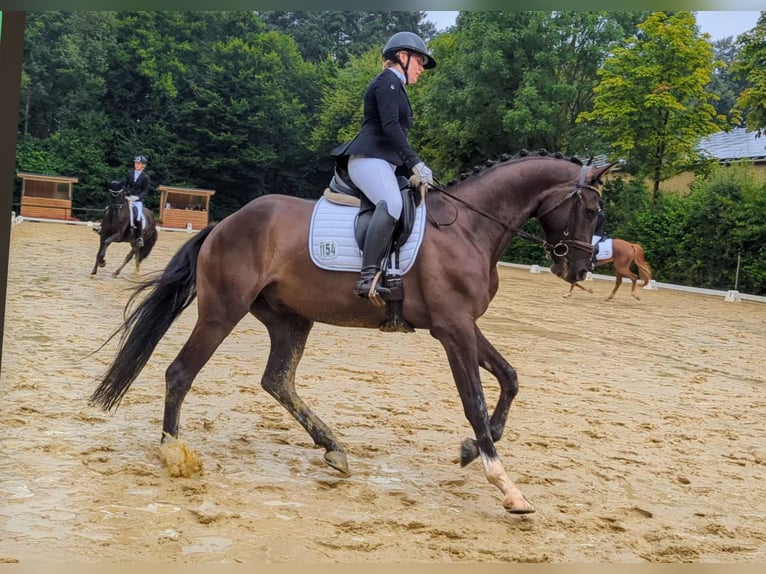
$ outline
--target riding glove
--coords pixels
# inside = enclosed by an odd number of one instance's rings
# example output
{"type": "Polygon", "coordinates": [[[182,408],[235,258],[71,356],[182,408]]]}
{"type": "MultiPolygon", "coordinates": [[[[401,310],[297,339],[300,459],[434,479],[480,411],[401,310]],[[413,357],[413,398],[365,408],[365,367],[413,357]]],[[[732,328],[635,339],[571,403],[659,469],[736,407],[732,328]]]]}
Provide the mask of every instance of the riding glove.
{"type": "Polygon", "coordinates": [[[419,187],[425,184],[432,185],[433,183],[433,174],[431,169],[429,168],[421,161],[412,167],[412,175],[410,178],[410,183],[415,186],[419,187]]]}

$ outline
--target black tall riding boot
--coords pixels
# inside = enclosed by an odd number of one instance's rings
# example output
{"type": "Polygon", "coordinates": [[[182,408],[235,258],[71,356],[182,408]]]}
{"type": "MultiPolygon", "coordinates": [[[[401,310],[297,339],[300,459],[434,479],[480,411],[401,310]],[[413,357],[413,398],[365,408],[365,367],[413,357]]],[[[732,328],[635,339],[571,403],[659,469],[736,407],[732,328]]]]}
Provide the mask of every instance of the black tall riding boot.
{"type": "Polygon", "coordinates": [[[143,247],[144,243],[142,235],[142,221],[138,217],[135,221],[135,232],[134,230],[136,241],[138,247],[143,247]]]}
{"type": "Polygon", "coordinates": [[[597,266],[597,256],[599,251],[598,246],[598,242],[594,247],[594,251],[591,258],[589,266],[590,271],[594,271],[597,266]]]}
{"type": "MultiPolygon", "coordinates": [[[[361,297],[369,297],[371,289],[379,272],[382,268],[383,260],[389,249],[397,220],[388,214],[386,201],[380,201],[376,206],[366,232],[363,248],[361,274],[353,293],[361,297]]],[[[377,283],[374,290],[379,294],[386,294],[389,290],[377,283]]]]}

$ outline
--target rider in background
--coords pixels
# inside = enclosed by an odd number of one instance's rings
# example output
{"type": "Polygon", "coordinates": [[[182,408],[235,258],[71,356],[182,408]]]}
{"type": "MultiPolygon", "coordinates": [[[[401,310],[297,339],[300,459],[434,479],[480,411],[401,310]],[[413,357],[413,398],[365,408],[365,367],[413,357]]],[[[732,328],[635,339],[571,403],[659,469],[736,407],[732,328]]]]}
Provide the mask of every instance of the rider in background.
{"type": "Polygon", "coordinates": [[[125,190],[126,196],[131,200],[136,211],[136,216],[131,211],[131,226],[137,239],[138,246],[143,247],[142,231],[143,227],[143,200],[149,190],[150,180],[148,175],[145,171],[147,160],[145,156],[141,155],[136,155],[133,160],[134,168],[128,172],[125,184],[125,190]]]}
{"type": "Polygon", "coordinates": [[[360,297],[370,297],[374,291],[385,294],[388,290],[378,284],[383,263],[390,246],[394,230],[403,210],[398,175],[406,176],[416,188],[433,182],[432,172],[415,153],[408,142],[407,134],[413,123],[412,111],[405,86],[416,83],[423,69],[433,69],[437,64],[430,55],[422,38],[411,32],[398,32],[389,39],[382,51],[383,69],[369,84],[363,97],[363,117],[361,129],[354,139],[334,149],[330,154],[339,161],[347,159],[348,176],[376,207],[369,224],[363,244],[361,275],[353,292],[360,297]]]}
{"type": "Polygon", "coordinates": [[[597,265],[597,256],[599,249],[598,244],[604,237],[604,232],[603,230],[605,217],[604,206],[604,200],[599,198],[599,210],[597,214],[597,220],[596,225],[592,239],[592,245],[594,246],[594,250],[590,264],[590,270],[593,271],[597,265]]]}

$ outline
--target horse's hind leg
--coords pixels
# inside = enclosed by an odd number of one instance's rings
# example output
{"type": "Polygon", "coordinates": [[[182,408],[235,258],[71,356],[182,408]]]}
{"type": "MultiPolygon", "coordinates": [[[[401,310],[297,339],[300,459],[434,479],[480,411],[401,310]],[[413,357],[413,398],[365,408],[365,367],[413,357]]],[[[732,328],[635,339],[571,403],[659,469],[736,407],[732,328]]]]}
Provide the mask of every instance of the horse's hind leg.
{"type": "Polygon", "coordinates": [[[132,247],[130,252],[129,252],[124,260],[120,266],[113,272],[113,276],[118,276],[121,271],[127,264],[130,260],[134,258],[135,253],[133,248],[132,247]]]}
{"type": "Polygon", "coordinates": [[[576,287],[587,292],[591,294],[593,294],[593,290],[591,288],[582,286],[580,283],[576,282],[575,283],[571,283],[570,286],[569,292],[563,295],[564,298],[567,298],[571,296],[574,289],[576,287]]]}
{"type": "Polygon", "coordinates": [[[636,300],[640,300],[640,296],[639,296],[637,291],[637,287],[639,276],[631,272],[629,277],[632,281],[631,294],[636,300]]]}
{"type": "Polygon", "coordinates": [[[298,395],[295,388],[295,375],[299,361],[302,357],[307,339],[313,326],[313,322],[301,316],[285,312],[277,312],[263,303],[256,302],[251,312],[268,328],[271,344],[270,353],[261,383],[262,387],[271,395],[300,423],[313,439],[315,444],[324,447],[326,451],[324,458],[329,465],[345,474],[349,473],[345,450],[332,431],[311,409],[298,395]]]}
{"type": "Polygon", "coordinates": [[[165,375],[166,385],[162,441],[168,436],[177,439],[179,426],[181,406],[196,376],[208,361],[220,344],[228,335],[241,317],[235,320],[230,317],[217,320],[207,320],[200,316],[197,321],[193,330],[182,349],[167,369],[165,375]]]}
{"type": "Polygon", "coordinates": [[[606,301],[612,300],[614,297],[622,282],[622,275],[618,272],[616,275],[616,279],[614,288],[613,289],[606,299],[606,301]]]}
{"type": "MultiPolygon", "coordinates": [[[[518,391],[518,380],[516,371],[493,346],[486,338],[477,326],[476,331],[479,366],[483,368],[495,376],[500,386],[500,392],[498,400],[490,420],[490,431],[493,442],[497,442],[502,437],[511,405],[518,391]]],[[[480,454],[475,439],[466,439],[461,446],[461,467],[473,461],[480,454]]]]}

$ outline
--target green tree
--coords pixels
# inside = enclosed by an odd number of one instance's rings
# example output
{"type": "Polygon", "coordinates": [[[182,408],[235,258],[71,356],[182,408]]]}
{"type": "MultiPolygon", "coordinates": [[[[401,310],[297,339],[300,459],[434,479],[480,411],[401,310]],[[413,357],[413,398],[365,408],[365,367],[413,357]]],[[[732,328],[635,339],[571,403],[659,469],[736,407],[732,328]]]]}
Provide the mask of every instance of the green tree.
{"type": "Polygon", "coordinates": [[[109,12],[32,12],[27,21],[21,109],[16,163],[19,170],[52,175],[76,176],[79,180],[72,200],[76,207],[89,205],[103,192],[105,179],[105,148],[111,136],[110,121],[101,104],[107,91],[106,78],[109,68],[108,53],[114,41],[114,14],[109,12]]]}
{"type": "Polygon", "coordinates": [[[517,11],[513,12],[462,12],[450,32],[439,36],[432,42],[435,56],[440,63],[433,73],[424,74],[413,99],[422,112],[413,131],[413,140],[424,150],[423,154],[439,172],[451,177],[477,163],[523,149],[545,149],[572,154],[586,153],[598,147],[590,127],[576,124],[578,113],[591,107],[597,70],[614,42],[632,33],[639,18],[635,13],[517,11]]]}
{"type": "Polygon", "coordinates": [[[652,180],[654,198],[658,196],[660,181],[692,167],[703,159],[697,147],[698,140],[719,130],[725,119],[717,114],[713,105],[718,96],[705,91],[712,78],[713,54],[708,34],[699,35],[692,12],[677,12],[670,15],[655,11],[639,28],[639,32],[615,49],[599,71],[600,81],[594,90],[595,96],[593,110],[581,113],[578,120],[592,122],[598,134],[611,143],[610,158],[622,157],[628,160],[627,168],[635,175],[652,180]]]}
{"type": "Polygon", "coordinates": [[[714,56],[714,64],[713,77],[708,90],[718,95],[718,100],[714,103],[717,114],[729,118],[729,123],[736,125],[740,123],[739,113],[734,109],[737,97],[747,86],[745,81],[734,76],[732,67],[737,57],[737,47],[732,37],[729,37],[713,42],[714,56]]]}
{"type": "Polygon", "coordinates": [[[752,30],[739,36],[737,40],[737,45],[739,49],[733,68],[733,73],[739,78],[746,83],[747,87],[740,93],[736,101],[736,108],[744,117],[748,131],[756,131],[759,136],[766,132],[766,12],[761,12],[760,16],[756,25],[752,30]]]}
{"type": "Polygon", "coordinates": [[[363,114],[363,95],[369,83],[381,70],[381,59],[380,48],[372,48],[360,57],[352,58],[348,65],[341,69],[332,81],[332,86],[324,90],[317,123],[312,136],[312,147],[317,153],[326,154],[334,147],[353,138],[361,126],[363,114]]]}
{"type": "Polygon", "coordinates": [[[105,78],[109,64],[106,55],[113,40],[113,14],[108,12],[30,12],[27,19],[22,70],[21,108],[19,130],[21,134],[46,137],[61,128],[79,126],[83,121],[84,116],[100,113],[100,101],[106,91],[105,78]]]}
{"type": "Polygon", "coordinates": [[[262,11],[257,13],[271,29],[277,30],[294,38],[301,54],[306,61],[320,63],[330,56],[339,66],[344,66],[354,57],[358,57],[374,47],[380,51],[389,37],[395,32],[404,30],[416,32],[428,40],[434,33],[434,27],[432,23],[425,21],[426,13],[422,11],[262,11]]]}
{"type": "Polygon", "coordinates": [[[220,190],[221,195],[215,205],[216,209],[234,210],[258,195],[277,192],[301,196],[320,193],[305,184],[312,165],[308,162],[311,124],[305,112],[307,99],[319,99],[315,68],[302,60],[292,38],[276,32],[263,32],[248,40],[233,37],[210,45],[190,74],[175,113],[177,124],[172,152],[176,160],[175,175],[204,187],[220,190]]]}

